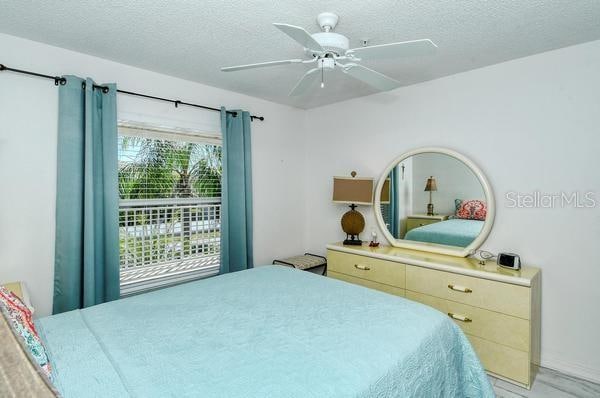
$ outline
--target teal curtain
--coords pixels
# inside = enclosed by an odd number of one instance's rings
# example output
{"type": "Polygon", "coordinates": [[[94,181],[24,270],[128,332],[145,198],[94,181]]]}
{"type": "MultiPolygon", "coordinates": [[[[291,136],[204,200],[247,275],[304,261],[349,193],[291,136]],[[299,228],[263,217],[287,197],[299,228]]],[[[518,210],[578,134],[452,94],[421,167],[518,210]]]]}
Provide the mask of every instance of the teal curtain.
{"type": "Polygon", "coordinates": [[[55,268],[53,314],[90,306],[119,298],[118,170],[116,84],[102,85],[108,88],[108,92],[95,88],[92,79],[85,80],[72,76],[66,76],[67,84],[59,87],[59,101],[57,171],[55,268]]]}
{"type": "Polygon", "coordinates": [[[398,177],[398,167],[394,167],[390,174],[390,212],[389,210],[390,218],[390,231],[395,238],[399,238],[400,233],[399,216],[399,209],[398,186],[399,182],[398,177]]]}
{"type": "Polygon", "coordinates": [[[251,118],[248,112],[238,110],[236,116],[221,108],[221,124],[223,140],[221,222],[221,261],[220,274],[253,268],[253,230],[252,197],[251,142],[251,118]]]}

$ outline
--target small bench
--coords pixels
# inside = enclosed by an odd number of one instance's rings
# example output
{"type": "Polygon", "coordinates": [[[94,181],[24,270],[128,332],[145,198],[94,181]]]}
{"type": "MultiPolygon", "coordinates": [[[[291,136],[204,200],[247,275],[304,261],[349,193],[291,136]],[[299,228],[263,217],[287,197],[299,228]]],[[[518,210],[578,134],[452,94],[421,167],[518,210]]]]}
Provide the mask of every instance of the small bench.
{"type": "Polygon", "coordinates": [[[278,259],[274,260],[272,264],[278,264],[290,266],[297,269],[304,270],[309,270],[320,267],[323,267],[322,275],[325,275],[327,268],[327,261],[326,257],[309,253],[306,253],[303,255],[296,256],[283,259],[278,259]]]}

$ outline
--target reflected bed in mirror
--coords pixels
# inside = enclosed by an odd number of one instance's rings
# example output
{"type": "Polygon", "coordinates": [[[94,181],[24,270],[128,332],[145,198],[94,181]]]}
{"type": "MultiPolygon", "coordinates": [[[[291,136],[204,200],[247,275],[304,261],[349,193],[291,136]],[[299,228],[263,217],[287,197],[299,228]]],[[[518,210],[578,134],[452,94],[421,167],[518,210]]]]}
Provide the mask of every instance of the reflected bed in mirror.
{"type": "Polygon", "coordinates": [[[462,256],[467,255],[478,248],[488,234],[493,222],[494,209],[493,196],[487,180],[480,170],[470,161],[458,153],[442,148],[425,148],[406,153],[398,158],[387,167],[379,181],[376,191],[375,210],[380,227],[391,244],[395,246],[462,256]]]}

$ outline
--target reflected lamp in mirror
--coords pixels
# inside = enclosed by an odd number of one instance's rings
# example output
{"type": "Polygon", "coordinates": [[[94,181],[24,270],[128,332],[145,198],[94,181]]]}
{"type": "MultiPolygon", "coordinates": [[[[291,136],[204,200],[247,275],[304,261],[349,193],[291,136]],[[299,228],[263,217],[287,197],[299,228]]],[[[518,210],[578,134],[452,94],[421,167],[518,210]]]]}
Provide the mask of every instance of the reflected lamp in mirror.
{"type": "Polygon", "coordinates": [[[432,193],[433,191],[437,191],[437,184],[435,178],[431,175],[427,180],[426,185],[424,190],[425,192],[429,192],[429,202],[427,206],[427,215],[429,216],[433,216],[434,214],[434,206],[432,200],[432,193]]]}
{"type": "Polygon", "coordinates": [[[383,187],[381,191],[381,198],[380,200],[381,204],[390,204],[391,197],[390,186],[390,180],[389,178],[385,180],[383,187]]]}
{"type": "Polygon", "coordinates": [[[364,230],[365,222],[363,215],[356,210],[357,205],[371,205],[373,201],[373,194],[374,178],[363,178],[356,177],[356,172],[352,171],[352,177],[333,177],[333,203],[349,204],[350,209],[341,217],[341,225],[343,230],[346,234],[346,238],[343,243],[346,245],[361,245],[362,242],[358,235],[364,230]]]}

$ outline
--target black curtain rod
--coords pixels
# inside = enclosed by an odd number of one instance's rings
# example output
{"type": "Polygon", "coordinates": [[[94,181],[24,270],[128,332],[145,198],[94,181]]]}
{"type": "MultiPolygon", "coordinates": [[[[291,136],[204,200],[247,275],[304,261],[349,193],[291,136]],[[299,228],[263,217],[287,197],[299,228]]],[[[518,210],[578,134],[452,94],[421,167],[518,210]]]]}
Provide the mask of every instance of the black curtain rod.
{"type": "MultiPolygon", "coordinates": [[[[221,109],[192,103],[160,97],[123,90],[117,89],[118,93],[135,96],[166,102],[173,103],[177,108],[179,105],[183,105],[214,111],[221,111],[221,109]]],[[[9,71],[22,74],[44,78],[54,80],[55,85],[65,85],[67,81],[63,76],[54,76],[18,69],[8,67],[0,63],[0,71],[9,71]]],[[[107,93],[110,89],[106,86],[94,85],[94,89],[101,89],[103,93],[107,93]]],[[[256,119],[264,121],[264,117],[260,116],[252,115],[250,117],[253,122],[256,119]]],[[[229,114],[231,114],[235,117],[237,116],[237,112],[233,111],[225,111],[229,114]]]]}

